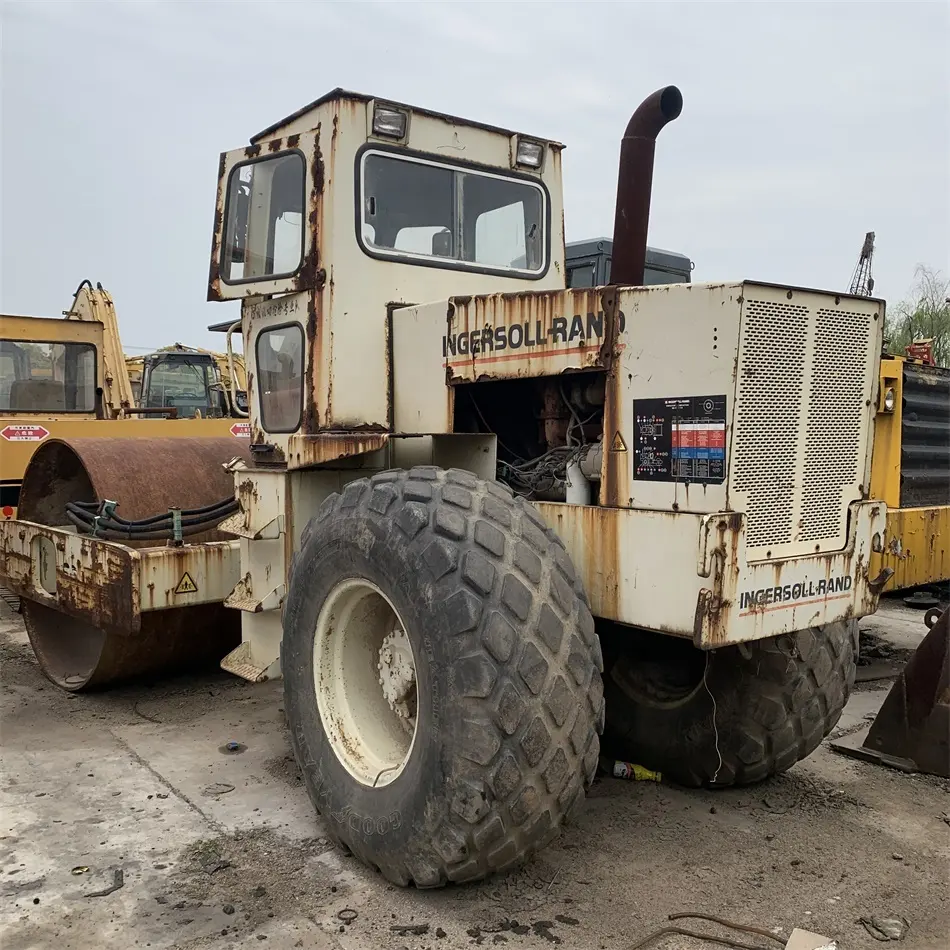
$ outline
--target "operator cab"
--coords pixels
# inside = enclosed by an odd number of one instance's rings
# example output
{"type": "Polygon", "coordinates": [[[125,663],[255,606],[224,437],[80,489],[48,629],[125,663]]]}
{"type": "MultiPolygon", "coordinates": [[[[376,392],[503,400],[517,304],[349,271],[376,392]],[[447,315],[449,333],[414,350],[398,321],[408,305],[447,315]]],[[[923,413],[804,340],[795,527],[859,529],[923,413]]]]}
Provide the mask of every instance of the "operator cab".
{"type": "Polygon", "coordinates": [[[254,136],[249,146],[221,155],[208,300],[242,300],[242,329],[248,362],[252,440],[258,460],[295,467],[307,464],[307,445],[320,434],[343,430],[393,432],[394,414],[389,364],[391,325],[399,308],[461,294],[563,290],[565,281],[560,143],[337,89],[254,136]]]}
{"type": "Polygon", "coordinates": [[[3,316],[0,320],[0,413],[13,417],[23,413],[48,417],[63,415],[96,417],[98,360],[102,345],[103,329],[101,324],[97,324],[27,317],[3,316]]]}

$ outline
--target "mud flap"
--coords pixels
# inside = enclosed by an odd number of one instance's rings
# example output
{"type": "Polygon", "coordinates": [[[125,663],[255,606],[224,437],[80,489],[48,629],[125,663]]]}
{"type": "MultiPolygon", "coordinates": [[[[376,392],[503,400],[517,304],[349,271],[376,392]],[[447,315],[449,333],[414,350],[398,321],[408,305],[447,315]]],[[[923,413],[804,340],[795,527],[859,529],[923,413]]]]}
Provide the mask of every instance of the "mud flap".
{"type": "Polygon", "coordinates": [[[950,608],[938,615],[938,611],[929,611],[926,618],[930,629],[893,685],[866,736],[862,732],[843,737],[830,743],[835,750],[847,755],[910,772],[920,772],[950,778],[950,608]]]}

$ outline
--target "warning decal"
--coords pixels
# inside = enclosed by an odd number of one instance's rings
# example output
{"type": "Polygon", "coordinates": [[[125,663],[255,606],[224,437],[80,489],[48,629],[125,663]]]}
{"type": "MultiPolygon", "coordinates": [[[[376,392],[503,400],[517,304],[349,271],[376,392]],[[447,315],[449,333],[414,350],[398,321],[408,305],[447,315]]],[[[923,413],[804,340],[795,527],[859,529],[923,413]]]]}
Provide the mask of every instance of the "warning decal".
{"type": "Polygon", "coordinates": [[[0,430],[0,434],[6,441],[42,441],[51,434],[45,427],[40,425],[18,424],[11,424],[0,430]]]}
{"type": "Polygon", "coordinates": [[[175,589],[175,594],[182,594],[197,593],[198,588],[190,573],[186,571],[175,589]]]}
{"type": "Polygon", "coordinates": [[[634,478],[644,480],[715,484],[721,484],[725,478],[726,395],[634,400],[634,478]]]}
{"type": "Polygon", "coordinates": [[[627,447],[619,430],[615,434],[610,446],[610,451],[616,453],[627,452],[627,447]]]}

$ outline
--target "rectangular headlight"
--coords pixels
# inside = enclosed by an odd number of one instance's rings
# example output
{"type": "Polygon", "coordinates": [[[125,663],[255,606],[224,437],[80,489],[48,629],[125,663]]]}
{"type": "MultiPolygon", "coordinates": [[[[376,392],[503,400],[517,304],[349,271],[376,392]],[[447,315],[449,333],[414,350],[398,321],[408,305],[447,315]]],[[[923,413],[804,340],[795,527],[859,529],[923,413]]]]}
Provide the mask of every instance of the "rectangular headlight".
{"type": "Polygon", "coordinates": [[[389,107],[376,105],[374,111],[372,128],[375,134],[380,136],[397,139],[402,139],[406,136],[408,124],[408,116],[405,112],[389,107]]]}
{"type": "Polygon", "coordinates": [[[535,169],[540,169],[543,163],[544,151],[544,146],[539,143],[524,139],[519,138],[516,150],[516,164],[535,169]]]}

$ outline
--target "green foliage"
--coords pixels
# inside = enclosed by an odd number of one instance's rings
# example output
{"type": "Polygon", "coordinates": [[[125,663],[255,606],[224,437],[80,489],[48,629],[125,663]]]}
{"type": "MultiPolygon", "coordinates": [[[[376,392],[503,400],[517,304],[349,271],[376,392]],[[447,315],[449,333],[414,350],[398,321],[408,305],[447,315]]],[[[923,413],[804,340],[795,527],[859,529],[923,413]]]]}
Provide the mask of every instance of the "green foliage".
{"type": "Polygon", "coordinates": [[[905,354],[905,347],[916,340],[932,339],[935,362],[940,366],[950,367],[950,280],[944,278],[941,273],[922,265],[918,265],[910,297],[889,307],[885,327],[885,336],[890,352],[901,356],[905,354]]]}

